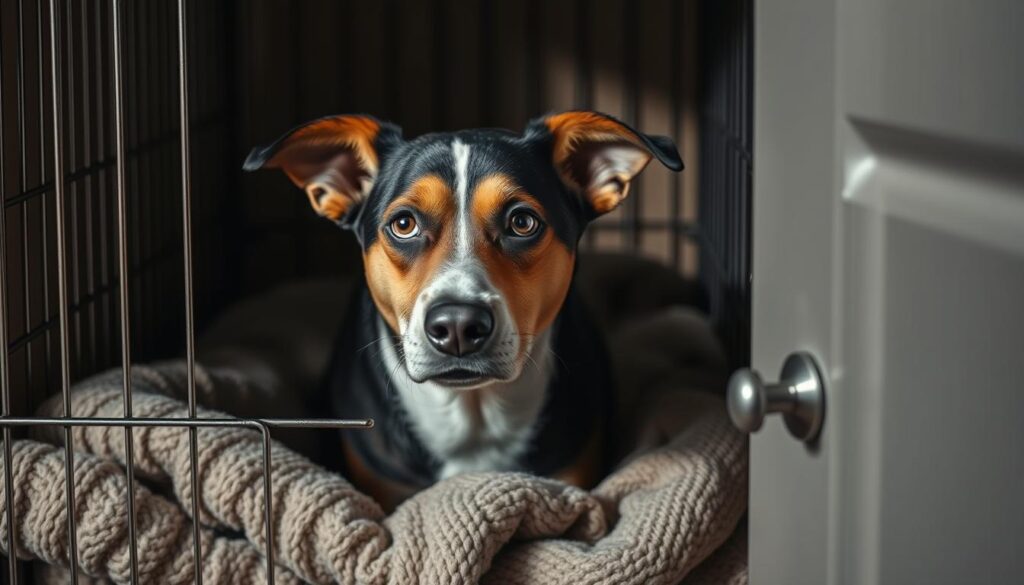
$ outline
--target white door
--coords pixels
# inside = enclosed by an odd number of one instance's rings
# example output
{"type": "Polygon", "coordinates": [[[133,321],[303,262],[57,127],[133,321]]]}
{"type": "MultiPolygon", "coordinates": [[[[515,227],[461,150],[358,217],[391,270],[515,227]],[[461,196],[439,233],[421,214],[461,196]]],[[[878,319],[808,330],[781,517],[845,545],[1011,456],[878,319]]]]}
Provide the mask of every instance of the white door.
{"type": "Polygon", "coordinates": [[[750,577],[753,585],[1024,583],[1024,0],[765,0],[755,5],[755,161],[753,207],[753,367],[767,380],[775,378],[786,354],[807,349],[819,359],[827,387],[827,412],[820,442],[811,448],[792,438],[775,415],[751,439],[750,577]]]}

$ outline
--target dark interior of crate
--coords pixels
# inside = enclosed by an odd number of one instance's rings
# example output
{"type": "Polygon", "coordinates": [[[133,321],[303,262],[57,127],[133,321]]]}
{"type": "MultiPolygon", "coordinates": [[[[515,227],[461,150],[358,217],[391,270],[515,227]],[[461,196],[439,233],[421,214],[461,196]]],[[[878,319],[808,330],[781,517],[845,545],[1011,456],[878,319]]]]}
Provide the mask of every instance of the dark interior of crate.
{"type": "MultiPolygon", "coordinates": [[[[197,313],[201,325],[229,300],[296,278],[362,270],[354,240],[311,213],[300,193],[279,173],[242,174],[239,164],[250,147],[273,139],[297,122],[335,112],[368,112],[403,125],[406,135],[473,126],[521,128],[530,117],[549,110],[592,108],[611,113],[647,132],[674,136],[689,167],[678,176],[652,164],[626,204],[593,225],[583,242],[584,249],[619,250],[661,259],[702,283],[707,305],[736,364],[746,362],[749,302],[748,227],[751,166],[751,47],[749,2],[612,1],[486,2],[444,0],[367,3],[312,1],[196,2],[190,5],[193,208],[197,313]]],[[[13,0],[0,5],[0,89],[6,285],[11,387],[16,389],[15,411],[26,412],[58,386],[60,372],[54,356],[57,330],[55,214],[46,0],[13,0]]],[[[181,195],[174,1],[126,2],[126,97],[132,340],[139,360],[181,352],[183,333],[181,195]]],[[[110,3],[61,2],[68,240],[73,378],[116,364],[119,357],[110,19],[110,3]]]]}
{"type": "MultiPolygon", "coordinates": [[[[241,162],[250,147],[271,141],[296,123],[331,113],[364,112],[399,123],[407,136],[479,125],[521,129],[529,118],[548,111],[580,108],[607,111],[647,132],[673,136],[688,167],[678,176],[651,164],[625,205],[592,225],[582,244],[585,249],[625,251],[665,261],[700,284],[706,306],[735,366],[749,360],[749,227],[752,161],[752,0],[644,0],[385,0],[377,3],[346,0],[192,0],[189,6],[194,272],[198,330],[229,301],[291,279],[362,270],[355,240],[309,211],[305,198],[279,173],[242,174],[241,162]]],[[[0,6],[0,176],[4,206],[3,230],[8,366],[13,414],[26,415],[60,387],[55,194],[47,0],[5,0],[0,6]]],[[[185,346],[180,145],[178,136],[176,4],[173,0],[125,1],[124,23],[131,340],[137,361],[180,354],[185,346]]],[[[61,47],[70,317],[68,328],[72,380],[120,363],[115,197],[111,3],[59,0],[61,47]]]]}

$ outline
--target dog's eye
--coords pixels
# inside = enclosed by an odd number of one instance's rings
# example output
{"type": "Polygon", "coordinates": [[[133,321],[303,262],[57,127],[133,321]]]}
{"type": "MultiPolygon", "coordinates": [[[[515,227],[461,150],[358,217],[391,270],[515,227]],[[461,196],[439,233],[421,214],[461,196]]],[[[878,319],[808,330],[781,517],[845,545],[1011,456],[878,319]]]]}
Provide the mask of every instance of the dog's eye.
{"type": "Polygon", "coordinates": [[[401,239],[408,239],[417,236],[420,232],[419,227],[414,217],[411,214],[405,213],[394,218],[390,223],[390,230],[395,237],[401,239]]]}
{"type": "Polygon", "coordinates": [[[540,222],[536,216],[531,213],[523,211],[517,211],[510,216],[509,221],[509,228],[512,234],[519,237],[529,237],[536,233],[540,226],[540,222]]]}

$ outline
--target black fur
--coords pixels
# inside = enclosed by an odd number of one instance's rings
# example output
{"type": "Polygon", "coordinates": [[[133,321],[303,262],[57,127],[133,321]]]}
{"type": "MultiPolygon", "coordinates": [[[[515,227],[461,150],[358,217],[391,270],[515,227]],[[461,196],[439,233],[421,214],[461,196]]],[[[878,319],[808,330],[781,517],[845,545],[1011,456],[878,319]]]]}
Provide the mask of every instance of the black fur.
{"type": "MultiPolygon", "coordinates": [[[[435,482],[441,466],[416,436],[396,392],[389,386],[390,372],[384,372],[377,339],[379,316],[367,291],[364,287],[355,297],[344,324],[339,331],[323,393],[329,400],[334,415],[340,418],[374,418],[377,424],[374,431],[344,434],[366,466],[376,474],[408,487],[410,492],[425,488],[435,482]]],[[[548,384],[544,407],[535,425],[530,447],[518,462],[521,470],[549,476],[572,463],[582,452],[587,441],[598,427],[608,429],[613,405],[611,378],[604,341],[574,291],[571,290],[554,326],[553,350],[556,356],[553,374],[548,384]]]]}
{"type": "MultiPolygon", "coordinates": [[[[546,226],[570,249],[575,250],[586,225],[596,216],[592,207],[562,180],[552,161],[554,138],[541,117],[534,119],[521,134],[496,129],[481,129],[429,134],[405,142],[398,127],[383,122],[374,144],[380,164],[377,177],[365,199],[348,213],[340,224],[354,231],[364,251],[380,237],[391,237],[381,228],[391,222],[384,214],[390,203],[424,175],[435,174],[455,190],[456,181],[452,142],[457,139],[469,147],[466,188],[471,194],[480,180],[498,172],[509,176],[544,207],[546,226]]],[[[365,287],[350,307],[346,323],[339,332],[324,393],[337,416],[375,418],[379,424],[374,432],[346,434],[365,464],[377,474],[418,491],[436,481],[441,465],[417,438],[396,392],[388,390],[392,373],[383,371],[377,341],[380,316],[365,287]]],[[[574,291],[570,291],[553,326],[553,350],[557,357],[554,372],[548,384],[543,411],[535,424],[531,446],[517,463],[522,470],[540,474],[551,474],[567,466],[578,457],[598,426],[607,430],[612,402],[610,373],[602,339],[582,309],[574,291]]],[[[684,167],[670,138],[642,134],[619,122],[652,152],[653,156],[672,170],[680,170],[684,167]]],[[[291,132],[269,146],[254,150],[244,164],[247,170],[259,169],[271,159],[291,132]]],[[[394,242],[394,248],[413,257],[421,251],[424,242],[394,242]]],[[[512,256],[531,243],[524,238],[499,244],[512,256]]],[[[504,209],[495,221],[504,221],[510,210],[504,209]]]]}
{"type": "MultiPolygon", "coordinates": [[[[575,248],[584,228],[595,216],[590,207],[561,180],[552,162],[553,137],[544,122],[546,115],[530,121],[522,134],[502,129],[476,129],[445,133],[431,133],[406,141],[399,126],[368,116],[378,122],[381,128],[374,142],[380,164],[378,175],[364,202],[349,212],[340,224],[353,231],[364,250],[375,241],[384,222],[383,213],[391,201],[399,196],[417,179],[432,172],[454,188],[455,180],[451,143],[456,138],[470,146],[468,189],[470,194],[479,180],[496,172],[507,174],[541,203],[547,212],[549,225],[559,239],[571,248],[575,248]]],[[[598,114],[618,123],[642,142],[659,161],[674,171],[682,170],[684,166],[673,141],[667,137],[641,133],[611,116],[598,114]]],[[[322,118],[295,127],[267,146],[253,149],[242,166],[250,171],[262,168],[273,156],[288,137],[298,129],[326,118],[322,118]]]]}
{"type": "Polygon", "coordinates": [[[399,196],[417,179],[426,174],[435,174],[455,189],[454,163],[451,147],[453,140],[458,139],[470,147],[470,158],[468,166],[467,188],[471,193],[479,181],[489,175],[500,172],[509,175],[527,192],[534,196],[546,210],[550,227],[558,238],[571,248],[575,246],[586,223],[586,210],[582,200],[568,192],[550,161],[550,144],[502,130],[486,129],[428,134],[398,145],[382,159],[381,170],[364,206],[352,227],[359,232],[364,249],[374,242],[385,219],[382,215],[391,201],[399,196]]]}

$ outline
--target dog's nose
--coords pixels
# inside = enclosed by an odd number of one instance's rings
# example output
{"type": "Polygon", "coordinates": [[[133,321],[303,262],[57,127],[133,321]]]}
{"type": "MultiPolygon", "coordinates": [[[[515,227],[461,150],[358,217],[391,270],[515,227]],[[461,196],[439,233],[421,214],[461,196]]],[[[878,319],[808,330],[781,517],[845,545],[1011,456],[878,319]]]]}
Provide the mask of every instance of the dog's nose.
{"type": "Polygon", "coordinates": [[[481,305],[452,303],[442,303],[432,307],[426,312],[425,327],[427,337],[435,348],[446,354],[456,356],[465,356],[481,349],[492,333],[494,326],[493,315],[489,309],[481,305]]]}

